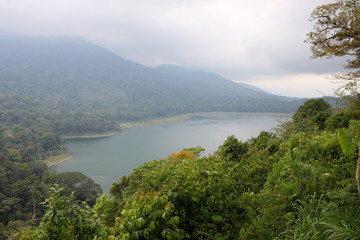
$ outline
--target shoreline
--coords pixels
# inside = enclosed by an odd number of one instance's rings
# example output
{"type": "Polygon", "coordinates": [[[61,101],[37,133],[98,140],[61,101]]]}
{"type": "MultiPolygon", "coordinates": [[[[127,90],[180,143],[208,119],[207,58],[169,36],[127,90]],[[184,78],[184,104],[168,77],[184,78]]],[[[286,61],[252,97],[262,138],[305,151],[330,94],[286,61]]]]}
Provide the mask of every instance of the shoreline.
{"type": "Polygon", "coordinates": [[[63,136],[59,136],[63,139],[67,139],[84,138],[96,138],[107,137],[115,135],[120,133],[121,131],[120,129],[120,131],[104,132],[106,133],[93,134],[77,135],[63,136]]]}
{"type": "Polygon", "coordinates": [[[53,156],[42,161],[47,165],[48,169],[49,168],[51,167],[72,159],[72,155],[70,153],[66,152],[59,155],[53,156]]]}
{"type": "Polygon", "coordinates": [[[129,122],[119,123],[119,126],[120,124],[122,130],[124,129],[136,127],[150,126],[157,125],[168,124],[180,122],[187,120],[192,117],[196,116],[200,116],[221,115],[256,115],[260,116],[262,115],[283,116],[291,116],[294,114],[286,113],[272,113],[252,112],[205,112],[201,113],[192,113],[176,115],[172,117],[168,117],[149,120],[138,122],[129,122]]]}
{"type": "Polygon", "coordinates": [[[184,121],[188,119],[193,115],[189,114],[181,114],[183,115],[178,115],[171,117],[160,118],[137,122],[124,122],[119,124],[121,128],[121,129],[125,129],[137,127],[151,126],[156,125],[168,124],[180,122],[184,121]]]}

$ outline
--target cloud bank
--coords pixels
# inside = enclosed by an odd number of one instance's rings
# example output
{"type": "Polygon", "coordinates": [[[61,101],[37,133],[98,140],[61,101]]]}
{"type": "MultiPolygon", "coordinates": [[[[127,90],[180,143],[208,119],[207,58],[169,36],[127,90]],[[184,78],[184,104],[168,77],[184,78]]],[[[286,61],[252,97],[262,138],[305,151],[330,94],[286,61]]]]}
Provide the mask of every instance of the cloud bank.
{"type": "MultiPolygon", "coordinates": [[[[272,86],[281,85],[283,90],[278,90],[279,94],[289,95],[286,86],[302,85],[302,92],[290,93],[294,96],[309,97],[321,95],[313,92],[313,87],[328,89],[330,85],[325,81],[314,79],[323,79],[324,75],[341,71],[345,63],[343,59],[323,60],[311,60],[310,46],[304,42],[307,32],[311,31],[313,23],[308,21],[311,11],[318,5],[330,3],[324,0],[314,1],[292,0],[172,0],[134,0],[130,1],[120,0],[59,0],[55,1],[41,0],[14,0],[10,1],[0,0],[0,34],[53,35],[83,37],[112,51],[123,57],[148,66],[156,66],[162,64],[176,64],[187,68],[205,70],[218,73],[233,80],[251,83],[269,90],[272,86]],[[322,84],[311,85],[315,80],[322,84]],[[312,90],[306,94],[307,88],[312,90]]],[[[321,92],[325,89],[317,89],[321,92]]]]}

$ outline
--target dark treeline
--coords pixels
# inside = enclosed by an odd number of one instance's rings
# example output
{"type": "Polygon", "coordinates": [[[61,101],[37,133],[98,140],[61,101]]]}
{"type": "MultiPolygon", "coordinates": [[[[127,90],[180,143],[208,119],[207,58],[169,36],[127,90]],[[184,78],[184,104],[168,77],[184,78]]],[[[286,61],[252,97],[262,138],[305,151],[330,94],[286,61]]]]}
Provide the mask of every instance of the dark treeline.
{"type": "Polygon", "coordinates": [[[5,239],[5,232],[9,233],[24,225],[28,221],[42,216],[44,212],[43,206],[39,203],[43,202],[47,191],[54,183],[58,183],[62,186],[68,186],[68,191],[80,190],[75,194],[78,199],[94,204],[96,199],[102,192],[98,184],[93,183],[91,179],[80,173],[71,173],[67,176],[58,175],[48,172],[45,163],[41,161],[64,152],[63,145],[59,135],[72,134],[80,134],[86,132],[97,133],[116,129],[116,124],[86,113],[64,111],[64,108],[52,103],[29,97],[9,95],[2,94],[0,98],[0,225],[1,239],[5,239]],[[81,190],[87,193],[79,194],[81,190]]]}
{"type": "Polygon", "coordinates": [[[115,130],[117,129],[117,124],[113,121],[108,121],[103,118],[96,115],[96,114],[84,111],[70,109],[61,103],[51,102],[51,99],[38,99],[26,96],[16,95],[6,95],[4,94],[0,96],[0,122],[8,126],[20,126],[32,129],[33,133],[37,131],[41,132],[45,131],[54,133],[58,135],[78,134],[89,133],[97,133],[115,130]]]}

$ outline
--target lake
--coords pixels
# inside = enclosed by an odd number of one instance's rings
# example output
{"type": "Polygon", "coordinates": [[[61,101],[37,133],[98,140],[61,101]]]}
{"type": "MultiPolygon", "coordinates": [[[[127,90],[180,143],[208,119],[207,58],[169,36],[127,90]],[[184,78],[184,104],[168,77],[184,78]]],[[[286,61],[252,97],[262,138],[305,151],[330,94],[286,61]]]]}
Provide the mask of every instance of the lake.
{"type": "Polygon", "coordinates": [[[160,125],[129,128],[124,130],[119,134],[108,137],[96,138],[87,138],[65,139],[65,147],[69,150],[73,157],[72,159],[50,168],[51,171],[58,172],[73,172],[78,171],[83,173],[90,177],[96,182],[100,184],[104,192],[108,192],[110,187],[113,182],[117,182],[122,176],[126,176],[131,173],[133,169],[142,164],[152,160],[165,158],[173,152],[178,152],[185,148],[200,146],[206,149],[204,155],[206,156],[214,152],[224,141],[228,136],[233,135],[244,141],[252,137],[256,137],[261,131],[269,131],[278,125],[278,121],[285,121],[289,119],[289,116],[269,115],[241,115],[226,114],[222,115],[204,115],[194,116],[182,122],[160,125]]]}

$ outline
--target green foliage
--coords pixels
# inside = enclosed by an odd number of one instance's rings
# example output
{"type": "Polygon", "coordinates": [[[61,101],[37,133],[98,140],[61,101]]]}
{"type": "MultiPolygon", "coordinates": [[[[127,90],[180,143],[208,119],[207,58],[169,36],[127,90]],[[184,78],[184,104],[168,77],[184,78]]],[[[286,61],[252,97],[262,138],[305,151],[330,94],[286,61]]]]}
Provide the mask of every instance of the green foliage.
{"type": "Polygon", "coordinates": [[[50,196],[45,200],[44,204],[46,211],[38,228],[32,229],[27,228],[20,232],[14,235],[13,239],[31,239],[31,237],[36,236],[34,239],[44,240],[53,239],[84,240],[93,239],[103,234],[102,225],[88,206],[83,203],[78,203],[72,200],[71,197],[62,196],[61,191],[63,189],[56,186],[50,189],[50,196]]]}
{"type": "Polygon", "coordinates": [[[121,200],[117,199],[110,198],[110,196],[105,194],[102,194],[101,196],[97,198],[96,203],[93,207],[94,212],[95,212],[98,217],[104,224],[108,226],[112,226],[116,217],[118,212],[122,209],[124,204],[121,200]]]}
{"type": "Polygon", "coordinates": [[[326,222],[322,224],[323,232],[324,239],[335,240],[356,240],[360,239],[360,222],[358,218],[355,215],[360,213],[354,209],[355,211],[351,213],[347,212],[345,214],[341,214],[337,216],[334,216],[326,222]]]}
{"type": "MultiPolygon", "coordinates": [[[[308,134],[304,133],[294,134],[279,147],[278,153],[285,151],[286,155],[280,155],[280,160],[273,164],[272,170],[269,174],[265,184],[260,193],[244,193],[241,197],[243,203],[243,207],[247,210],[249,221],[241,230],[242,235],[242,239],[270,239],[276,237],[280,232],[293,231],[288,229],[287,223],[292,221],[299,210],[297,201],[306,202],[306,205],[310,200],[313,193],[324,194],[322,201],[326,204],[336,204],[341,207],[342,211],[356,208],[358,200],[354,175],[356,164],[353,157],[350,158],[342,154],[341,147],[338,141],[336,134],[327,132],[308,134]]],[[[354,130],[349,130],[356,128],[360,122],[354,120],[347,131],[351,136],[352,142],[358,137],[354,130]]],[[[307,236],[308,232],[300,228],[295,230],[300,234],[291,239],[300,238],[300,235],[307,236]]],[[[301,218],[300,221],[306,225],[306,219],[301,218]]],[[[321,229],[321,237],[324,232],[321,229]]],[[[325,238],[313,238],[316,239],[327,239],[325,238]]],[[[336,220],[330,220],[331,223],[336,220]]],[[[329,214],[334,211],[330,210],[329,214]]]]}
{"type": "Polygon", "coordinates": [[[40,128],[33,127],[27,128],[22,126],[16,125],[8,125],[6,128],[3,124],[4,129],[0,127],[0,140],[3,144],[0,149],[2,161],[8,160],[14,162],[27,162],[37,160],[42,160],[52,155],[60,154],[63,150],[63,147],[59,137],[58,137],[52,133],[40,128]]]}
{"type": "Polygon", "coordinates": [[[329,118],[331,114],[330,109],[331,109],[330,104],[323,99],[319,98],[320,99],[310,99],[304,102],[304,104],[300,106],[296,112],[293,117],[294,124],[297,131],[302,131],[323,130],[325,127],[325,121],[329,118]]]}
{"type": "Polygon", "coordinates": [[[42,215],[43,211],[42,207],[37,204],[43,200],[42,194],[46,191],[47,185],[41,180],[46,174],[47,176],[46,167],[43,163],[35,162],[30,162],[27,164],[5,161],[0,166],[0,222],[6,226],[10,221],[19,220],[28,220],[37,216],[42,215]]]}
{"type": "Polygon", "coordinates": [[[115,219],[115,227],[113,228],[113,232],[109,238],[112,239],[178,239],[178,240],[188,238],[190,237],[186,232],[178,227],[181,216],[176,215],[173,203],[164,195],[160,192],[151,191],[146,193],[139,192],[126,201],[120,216],[115,219]]]}
{"type": "Polygon", "coordinates": [[[347,134],[346,136],[345,130],[341,129],[338,129],[337,131],[338,135],[338,139],[344,153],[349,157],[353,157],[354,155],[354,151],[349,140],[347,134]]]}
{"type": "MultiPolygon", "coordinates": [[[[87,200],[94,205],[96,199],[101,193],[100,187],[87,177],[82,174],[65,174],[58,176],[47,171],[47,167],[43,161],[30,161],[25,158],[21,157],[17,159],[12,158],[3,153],[4,159],[0,163],[0,222],[5,229],[3,233],[7,236],[11,236],[21,227],[37,224],[39,220],[44,214],[44,207],[40,203],[44,201],[44,197],[51,183],[58,181],[64,185],[69,184],[68,191],[76,191],[75,194],[78,199],[87,200]],[[23,160],[26,159],[26,163],[18,162],[23,160]],[[80,176],[80,178],[75,178],[71,176],[80,176]],[[59,181],[62,179],[67,181],[59,181]]],[[[52,135],[47,136],[54,140],[52,135]]],[[[20,141],[15,144],[22,143],[20,141]]],[[[69,196],[70,192],[66,194],[69,196]]],[[[6,144],[12,144],[11,142],[6,144]]]]}
{"type": "Polygon", "coordinates": [[[360,111],[358,110],[352,110],[354,111],[347,110],[343,110],[339,112],[330,117],[326,120],[326,129],[329,130],[334,130],[340,128],[348,128],[351,120],[360,120],[360,111]]]}
{"type": "MultiPolygon", "coordinates": [[[[237,226],[243,211],[237,203],[236,193],[232,192],[236,189],[241,189],[241,183],[237,183],[232,177],[231,170],[233,165],[222,159],[213,157],[207,158],[194,158],[193,154],[189,155],[182,152],[179,154],[172,154],[169,158],[159,161],[154,161],[136,169],[133,174],[129,176],[128,183],[122,190],[122,197],[126,203],[124,207],[126,209],[126,204],[137,202],[139,198],[143,201],[146,201],[142,198],[155,198],[157,203],[162,198],[161,204],[158,208],[163,209],[164,204],[171,202],[172,212],[171,216],[180,219],[176,227],[186,232],[191,231],[190,238],[213,239],[214,235],[219,239],[231,239],[237,236],[237,226]]],[[[151,222],[151,216],[140,216],[147,222],[151,222]]],[[[156,228],[158,233],[165,230],[156,228]]],[[[136,211],[143,212],[140,206],[136,211]]],[[[160,211],[154,209],[154,213],[160,211]]],[[[132,207],[138,206],[133,204],[132,207]]]]}
{"type": "Polygon", "coordinates": [[[284,239],[288,240],[293,239],[310,239],[329,240],[327,239],[340,240],[346,239],[351,240],[360,239],[360,235],[359,220],[356,216],[359,211],[356,207],[352,210],[355,211],[351,214],[346,209],[345,211],[333,202],[327,202],[322,195],[318,198],[315,194],[304,201],[298,201],[295,207],[296,215],[291,221],[289,221],[287,230],[280,234],[279,237],[275,238],[277,240],[284,239]]]}
{"type": "Polygon", "coordinates": [[[247,153],[248,147],[247,143],[243,143],[243,142],[238,140],[233,134],[231,137],[230,135],[220,147],[219,145],[219,155],[230,161],[240,161],[242,156],[247,153]]]}
{"type": "Polygon", "coordinates": [[[349,109],[353,111],[358,113],[358,118],[356,119],[359,119],[360,117],[359,118],[360,106],[360,93],[357,93],[352,96],[350,96],[350,98],[349,109]]]}
{"type": "Polygon", "coordinates": [[[54,175],[46,180],[50,183],[55,183],[64,188],[62,191],[63,194],[69,196],[72,194],[76,200],[83,201],[87,203],[91,206],[95,204],[98,197],[102,194],[102,190],[99,184],[95,183],[92,179],[83,174],[79,172],[66,172],[54,175]]]}
{"type": "MultiPolygon", "coordinates": [[[[214,155],[201,158],[186,151],[172,154],[166,159],[146,163],[134,170],[132,174],[113,185],[112,191],[116,197],[114,200],[106,199],[108,205],[118,207],[117,216],[122,225],[114,225],[112,229],[125,239],[131,236],[135,239],[135,235],[130,235],[138,231],[140,240],[152,219],[148,215],[137,215],[146,212],[143,204],[150,200],[144,198],[156,198],[164,197],[164,201],[153,212],[162,211],[166,202],[171,202],[173,216],[179,216],[179,222],[174,226],[186,232],[191,239],[326,239],[335,228],[342,232],[347,230],[339,224],[339,213],[350,212],[357,208],[358,200],[354,178],[356,163],[353,158],[342,153],[342,149],[337,133],[319,130],[312,132],[302,132],[289,134],[285,138],[277,137],[273,133],[261,132],[258,137],[243,142],[239,141],[233,136],[229,137],[214,155]],[[138,227],[131,232],[126,227],[122,228],[124,235],[120,234],[119,226],[124,227],[127,211],[135,214],[132,221],[139,221],[138,227]],[[115,200],[124,204],[115,204],[115,200]]],[[[359,121],[350,120],[348,128],[340,131],[345,131],[349,144],[356,150],[359,137],[359,121]]],[[[357,218],[351,217],[346,222],[346,226],[350,226],[347,232],[357,231],[352,222],[357,218]]],[[[161,227],[157,232],[162,232],[161,227]]]]}
{"type": "Polygon", "coordinates": [[[295,207],[296,215],[288,224],[289,228],[285,232],[281,233],[277,239],[284,239],[288,240],[295,239],[304,240],[311,239],[317,240],[325,239],[322,237],[323,233],[323,226],[330,216],[329,215],[337,206],[331,203],[326,203],[321,195],[318,199],[315,194],[306,200],[299,200],[295,207]]]}
{"type": "Polygon", "coordinates": [[[239,198],[243,192],[250,191],[258,192],[263,186],[272,164],[276,157],[272,155],[278,151],[279,143],[271,133],[262,132],[259,136],[246,143],[239,142],[235,137],[229,137],[225,144],[231,140],[239,146],[241,156],[231,155],[242,161],[230,161],[226,155],[219,154],[205,158],[196,158],[192,155],[181,152],[177,154],[173,154],[167,159],[147,163],[139,167],[127,178],[123,178],[118,184],[114,184],[112,190],[118,198],[131,202],[134,196],[153,191],[158,191],[172,201],[176,214],[181,218],[178,227],[188,232],[192,238],[211,239],[237,239],[242,225],[245,220],[245,212],[239,198]],[[247,150],[255,155],[249,158],[241,148],[245,145],[247,150]]]}

